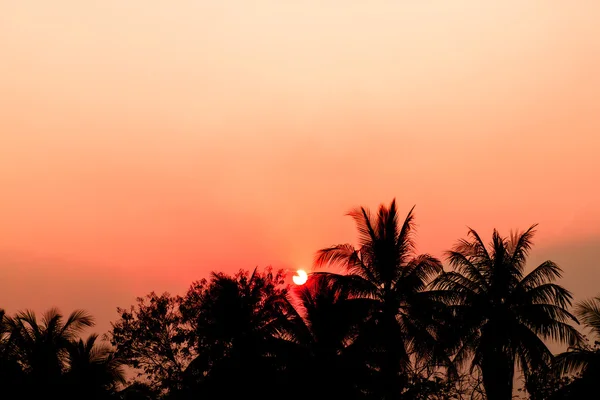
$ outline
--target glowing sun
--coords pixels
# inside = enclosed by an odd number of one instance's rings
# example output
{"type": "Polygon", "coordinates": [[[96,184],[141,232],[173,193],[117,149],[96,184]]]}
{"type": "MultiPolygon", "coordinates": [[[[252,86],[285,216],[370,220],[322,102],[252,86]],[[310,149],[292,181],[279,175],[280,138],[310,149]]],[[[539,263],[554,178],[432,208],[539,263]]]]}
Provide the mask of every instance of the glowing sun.
{"type": "Polygon", "coordinates": [[[293,282],[297,285],[302,285],[306,283],[308,276],[308,275],[305,270],[301,269],[297,269],[296,273],[297,274],[292,277],[293,282]]]}

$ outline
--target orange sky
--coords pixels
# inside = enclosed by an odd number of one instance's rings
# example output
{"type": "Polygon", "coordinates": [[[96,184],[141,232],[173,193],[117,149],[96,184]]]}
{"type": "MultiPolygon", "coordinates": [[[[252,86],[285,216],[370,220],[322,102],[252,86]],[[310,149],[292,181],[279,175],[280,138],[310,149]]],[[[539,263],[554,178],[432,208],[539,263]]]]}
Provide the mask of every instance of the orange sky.
{"type": "Polygon", "coordinates": [[[600,178],[600,1],[538,1],[270,0],[160,1],[0,0],[0,306],[12,311],[28,307],[41,311],[55,304],[66,312],[80,306],[98,317],[98,331],[106,330],[117,306],[125,306],[150,290],[182,292],[192,280],[202,278],[212,269],[234,270],[269,265],[288,268],[308,266],[316,249],[354,239],[353,222],[342,214],[358,204],[373,207],[396,196],[403,213],[416,203],[419,249],[439,256],[472,226],[488,237],[493,226],[505,231],[540,223],[534,262],[550,256],[566,270],[564,282],[579,298],[600,293],[600,178]]]}

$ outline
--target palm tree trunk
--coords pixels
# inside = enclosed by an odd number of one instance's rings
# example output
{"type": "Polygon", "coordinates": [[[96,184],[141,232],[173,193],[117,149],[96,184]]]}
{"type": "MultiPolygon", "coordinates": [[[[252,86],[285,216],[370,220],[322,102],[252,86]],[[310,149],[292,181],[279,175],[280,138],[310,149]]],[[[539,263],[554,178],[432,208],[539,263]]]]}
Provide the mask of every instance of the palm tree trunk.
{"type": "Polygon", "coordinates": [[[387,310],[381,321],[382,336],[379,336],[385,347],[385,353],[383,363],[381,366],[382,390],[384,400],[395,400],[399,399],[403,390],[406,386],[407,380],[407,372],[404,364],[406,356],[406,352],[403,341],[394,334],[397,330],[396,313],[396,309],[387,310]]]}
{"type": "Polygon", "coordinates": [[[508,354],[499,350],[494,349],[493,351],[486,354],[483,359],[481,365],[481,369],[484,387],[486,394],[487,400],[512,400],[514,371],[514,359],[508,354]]]}

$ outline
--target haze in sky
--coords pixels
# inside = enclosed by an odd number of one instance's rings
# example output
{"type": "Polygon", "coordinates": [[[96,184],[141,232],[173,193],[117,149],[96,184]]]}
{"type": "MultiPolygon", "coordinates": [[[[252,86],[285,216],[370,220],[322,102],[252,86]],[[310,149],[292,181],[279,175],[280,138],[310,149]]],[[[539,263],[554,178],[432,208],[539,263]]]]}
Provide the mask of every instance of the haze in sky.
{"type": "Polygon", "coordinates": [[[435,1],[281,0],[157,1],[0,0],[0,306],[11,312],[29,307],[39,312],[56,305],[65,312],[84,307],[98,318],[97,331],[106,332],[118,306],[126,306],[150,291],[179,293],[212,270],[232,271],[266,266],[309,269],[316,249],[354,240],[354,225],[344,213],[359,204],[373,208],[395,197],[404,213],[416,204],[419,251],[440,256],[473,226],[488,239],[494,226],[505,234],[540,222],[532,264],[550,257],[565,269],[563,283],[580,299],[600,293],[600,176],[600,1],[435,1]]]}

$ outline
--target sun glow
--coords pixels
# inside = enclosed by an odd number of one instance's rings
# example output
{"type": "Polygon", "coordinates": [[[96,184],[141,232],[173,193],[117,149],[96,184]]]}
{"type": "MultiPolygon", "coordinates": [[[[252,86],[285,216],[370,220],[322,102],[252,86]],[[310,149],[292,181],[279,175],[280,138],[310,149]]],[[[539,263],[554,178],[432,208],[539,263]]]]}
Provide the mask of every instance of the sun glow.
{"type": "Polygon", "coordinates": [[[297,285],[302,285],[306,283],[308,276],[307,272],[306,271],[302,269],[298,269],[295,274],[292,278],[293,282],[297,285]]]}

